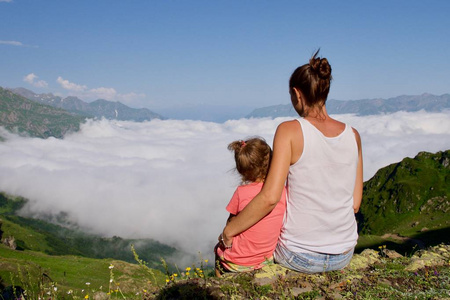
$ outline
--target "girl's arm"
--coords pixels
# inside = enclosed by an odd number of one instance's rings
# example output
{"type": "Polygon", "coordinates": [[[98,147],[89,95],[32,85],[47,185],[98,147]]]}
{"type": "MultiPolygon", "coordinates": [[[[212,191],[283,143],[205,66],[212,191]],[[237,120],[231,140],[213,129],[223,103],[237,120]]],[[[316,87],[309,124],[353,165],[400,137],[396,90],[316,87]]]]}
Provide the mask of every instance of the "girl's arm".
{"type": "Polygon", "coordinates": [[[362,150],[361,139],[359,134],[357,130],[353,129],[357,143],[358,147],[358,160],[355,186],[353,196],[353,203],[354,213],[356,214],[359,210],[361,204],[363,191],[363,167],[362,150]]]}
{"type": "Polygon", "coordinates": [[[299,126],[297,121],[283,122],[278,127],[274,137],[273,154],[268,174],[262,189],[258,195],[235,217],[227,224],[222,234],[224,243],[228,245],[232,245],[232,237],[246,230],[255,224],[273,210],[273,209],[280,200],[291,162],[292,146],[291,139],[295,126],[299,126]]]}

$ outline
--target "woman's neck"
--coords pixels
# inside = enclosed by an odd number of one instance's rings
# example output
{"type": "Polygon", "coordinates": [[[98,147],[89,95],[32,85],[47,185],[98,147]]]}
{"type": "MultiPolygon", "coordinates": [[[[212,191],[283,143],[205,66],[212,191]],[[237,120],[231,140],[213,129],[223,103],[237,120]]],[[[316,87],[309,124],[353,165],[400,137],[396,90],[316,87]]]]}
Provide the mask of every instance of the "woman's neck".
{"type": "Polygon", "coordinates": [[[304,115],[303,118],[318,121],[325,121],[330,118],[329,117],[325,105],[321,105],[323,106],[317,106],[311,107],[307,110],[306,110],[304,115]]]}

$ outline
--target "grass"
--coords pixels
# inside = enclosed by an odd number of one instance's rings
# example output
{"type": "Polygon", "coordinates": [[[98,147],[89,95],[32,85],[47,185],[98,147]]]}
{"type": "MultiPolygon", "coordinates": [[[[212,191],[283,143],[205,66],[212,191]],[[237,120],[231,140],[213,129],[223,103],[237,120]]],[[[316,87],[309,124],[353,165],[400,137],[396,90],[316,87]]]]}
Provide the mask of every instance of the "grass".
{"type": "MultiPolygon", "coordinates": [[[[138,264],[109,259],[97,259],[74,256],[53,256],[29,250],[22,251],[12,250],[0,244],[0,275],[4,286],[12,285],[20,286],[26,290],[31,299],[37,299],[40,295],[55,299],[92,299],[96,295],[102,294],[105,299],[333,299],[338,298],[351,299],[442,299],[450,297],[450,247],[441,245],[433,248],[436,253],[445,247],[446,259],[445,264],[437,264],[409,272],[406,268],[411,261],[410,255],[391,259],[380,250],[377,261],[359,269],[350,268],[340,271],[311,275],[303,274],[291,271],[269,272],[269,282],[257,281],[258,271],[247,273],[226,275],[221,278],[213,278],[213,270],[206,268],[207,260],[200,260],[200,264],[172,272],[165,266],[165,273],[147,267],[134,250],[138,264]]],[[[161,265],[167,265],[163,259],[161,265]]]]}
{"type": "Polygon", "coordinates": [[[146,290],[150,286],[156,286],[165,284],[165,275],[161,272],[157,270],[153,270],[155,282],[149,283],[151,280],[146,272],[138,265],[110,259],[95,259],[76,256],[52,256],[39,252],[24,250],[26,251],[17,251],[9,249],[0,244],[0,275],[5,285],[32,286],[38,287],[41,281],[45,284],[43,288],[48,289],[53,286],[57,287],[59,295],[66,294],[71,290],[73,295],[80,295],[90,292],[109,291],[111,272],[110,266],[113,266],[114,275],[113,290],[119,290],[129,297],[136,294],[136,287],[141,287],[146,290]]]}

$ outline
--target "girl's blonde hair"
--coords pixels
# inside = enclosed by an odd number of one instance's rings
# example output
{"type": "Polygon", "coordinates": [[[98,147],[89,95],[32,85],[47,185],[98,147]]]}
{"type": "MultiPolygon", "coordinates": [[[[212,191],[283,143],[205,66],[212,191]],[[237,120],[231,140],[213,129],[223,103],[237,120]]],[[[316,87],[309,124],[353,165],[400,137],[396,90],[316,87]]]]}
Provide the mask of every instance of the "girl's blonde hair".
{"type": "Polygon", "coordinates": [[[229,143],[228,148],[230,151],[234,151],[236,165],[236,169],[240,174],[243,182],[247,182],[264,181],[266,177],[269,167],[272,154],[272,151],[269,145],[262,138],[257,137],[246,140],[240,140],[229,143]]]}

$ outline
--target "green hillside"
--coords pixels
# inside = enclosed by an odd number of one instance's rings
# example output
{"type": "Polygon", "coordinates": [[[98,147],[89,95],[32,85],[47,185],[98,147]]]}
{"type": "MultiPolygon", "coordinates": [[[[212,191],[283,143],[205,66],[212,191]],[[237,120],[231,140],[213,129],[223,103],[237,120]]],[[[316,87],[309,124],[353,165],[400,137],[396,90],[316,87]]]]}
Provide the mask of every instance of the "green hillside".
{"type": "Polygon", "coordinates": [[[120,291],[126,295],[135,295],[137,291],[164,284],[165,276],[160,270],[151,270],[154,276],[139,265],[111,259],[96,259],[77,256],[52,256],[39,252],[26,250],[22,251],[12,250],[0,244],[0,291],[3,280],[3,286],[17,285],[27,290],[31,297],[28,299],[38,299],[38,292],[43,291],[50,293],[46,295],[67,295],[72,294],[69,299],[82,299],[87,295],[91,295],[100,291],[107,292],[111,289],[120,291]],[[113,282],[109,281],[113,278],[113,282]]]}
{"type": "Polygon", "coordinates": [[[442,242],[450,242],[450,218],[449,214],[450,208],[450,150],[435,153],[421,152],[414,158],[405,158],[399,163],[393,164],[381,169],[368,181],[364,183],[363,202],[361,206],[362,219],[359,224],[362,234],[382,235],[394,233],[410,237],[419,237],[423,240],[438,239],[442,242]]]}
{"type": "Polygon", "coordinates": [[[19,197],[13,197],[0,193],[0,219],[3,223],[0,228],[3,232],[4,237],[10,236],[14,237],[19,250],[28,250],[42,252],[49,255],[76,255],[94,258],[110,258],[117,259],[133,263],[135,259],[132,252],[130,251],[131,245],[135,245],[135,249],[139,253],[140,257],[148,263],[150,267],[163,269],[160,259],[162,257],[170,263],[172,257],[181,256],[189,257],[189,255],[171,247],[150,239],[125,239],[118,237],[106,238],[85,233],[78,230],[70,229],[41,220],[21,217],[16,215],[16,211],[24,205],[26,200],[19,197]]]}
{"type": "Polygon", "coordinates": [[[0,242],[0,297],[14,286],[18,286],[26,290],[30,299],[46,298],[59,299],[80,299],[100,297],[112,299],[140,299],[145,298],[147,294],[157,290],[166,284],[167,274],[181,273],[177,266],[170,260],[172,256],[184,256],[194,264],[201,258],[188,255],[173,248],[150,239],[144,240],[123,239],[119,237],[105,238],[62,227],[45,221],[17,216],[16,212],[26,203],[25,199],[0,193],[0,241],[13,236],[17,247],[14,251],[0,242]],[[162,263],[161,259],[168,263],[162,263]]]}
{"type": "Polygon", "coordinates": [[[20,133],[42,138],[53,137],[61,138],[66,133],[70,131],[78,131],[80,123],[84,122],[84,117],[76,116],[64,110],[41,104],[29,100],[0,87],[0,125],[11,131],[17,131],[20,133]]]}

